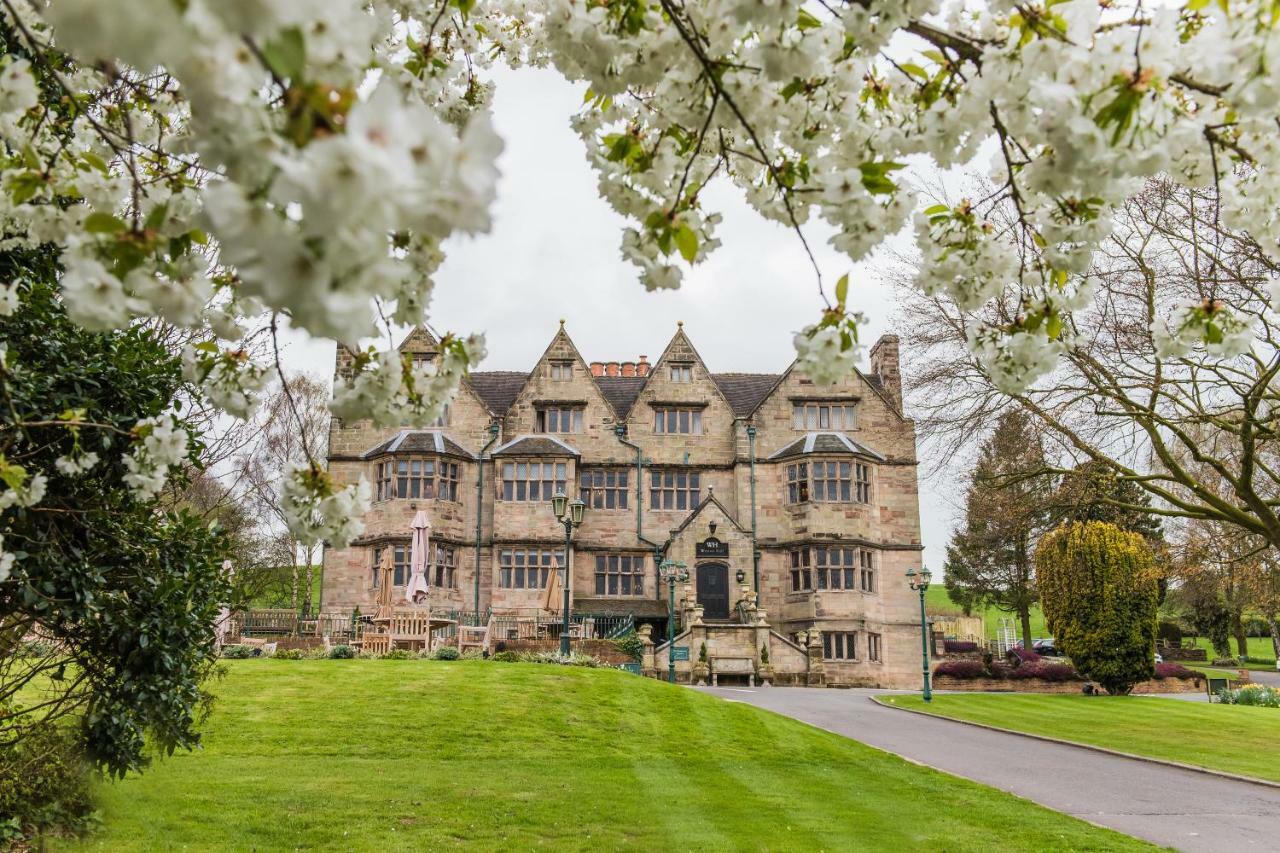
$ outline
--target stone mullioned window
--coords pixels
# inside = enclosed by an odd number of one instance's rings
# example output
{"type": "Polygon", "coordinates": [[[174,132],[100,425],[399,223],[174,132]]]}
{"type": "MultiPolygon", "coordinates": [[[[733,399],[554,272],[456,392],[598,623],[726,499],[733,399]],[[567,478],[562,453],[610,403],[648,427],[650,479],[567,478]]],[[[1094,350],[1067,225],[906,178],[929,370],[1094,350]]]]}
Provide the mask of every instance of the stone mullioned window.
{"type": "Polygon", "coordinates": [[[558,492],[566,492],[567,476],[567,462],[504,462],[501,466],[501,478],[499,482],[499,497],[505,501],[540,501],[549,500],[558,492]]]}
{"type": "Polygon", "coordinates": [[[578,476],[581,499],[589,509],[627,510],[629,502],[629,471],[625,469],[588,468],[580,471],[578,476]]]}
{"type": "Polygon", "coordinates": [[[820,430],[847,431],[856,429],[856,405],[851,402],[798,402],[793,404],[793,429],[800,431],[815,431],[820,430]]]}
{"type": "Polygon", "coordinates": [[[874,594],[877,590],[874,552],[868,549],[836,546],[816,546],[792,549],[789,553],[791,592],[805,592],[814,589],[829,591],[859,591],[874,594]]]}
{"type": "Polygon", "coordinates": [[[376,500],[403,499],[433,499],[458,501],[458,464],[429,457],[410,457],[384,460],[375,466],[376,500]]]}
{"type": "Polygon", "coordinates": [[[698,435],[703,433],[702,412],[701,408],[671,407],[655,408],[654,434],[687,434],[698,435]]]}
{"type": "Polygon", "coordinates": [[[650,471],[650,508],[656,510],[693,510],[700,504],[700,473],[695,471],[669,469],[650,471]]]}
{"type": "MultiPolygon", "coordinates": [[[[428,545],[430,555],[427,570],[427,581],[429,585],[452,589],[456,588],[456,555],[454,547],[434,542],[428,545]]],[[[377,546],[372,550],[371,587],[378,588],[381,583],[381,563],[385,547],[393,547],[393,586],[402,586],[407,583],[410,572],[410,547],[406,545],[377,546]]]]}
{"type": "Polygon", "coordinates": [[[871,496],[870,465],[858,462],[827,460],[813,460],[786,465],[787,493],[787,503],[792,504],[813,502],[834,503],[869,503],[871,496]]]}
{"type": "Polygon", "coordinates": [[[547,407],[540,409],[536,412],[536,432],[546,434],[570,434],[583,432],[584,408],[579,406],[571,407],[547,407]]]}
{"type": "Polygon", "coordinates": [[[858,632],[822,632],[823,648],[823,658],[827,660],[841,660],[854,661],[858,660],[857,649],[858,632]]]}
{"type": "Polygon", "coordinates": [[[546,587],[556,555],[554,551],[541,549],[505,548],[499,551],[499,587],[509,589],[541,589],[546,587]]]}
{"type": "Polygon", "coordinates": [[[600,596],[644,596],[645,580],[647,560],[644,555],[615,554],[600,555],[595,556],[595,595],[600,596]]]}

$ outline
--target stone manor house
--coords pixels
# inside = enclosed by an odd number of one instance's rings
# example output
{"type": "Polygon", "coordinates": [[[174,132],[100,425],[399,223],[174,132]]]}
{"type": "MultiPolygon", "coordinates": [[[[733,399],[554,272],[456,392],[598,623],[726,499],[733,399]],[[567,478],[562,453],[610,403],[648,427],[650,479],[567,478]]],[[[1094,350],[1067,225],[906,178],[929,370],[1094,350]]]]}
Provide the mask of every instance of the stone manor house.
{"type": "MultiPolygon", "coordinates": [[[[585,522],[574,532],[569,574],[574,613],[627,614],[655,629],[657,667],[664,669],[668,590],[657,574],[663,559],[684,562],[690,579],[677,587],[679,625],[694,661],[680,664],[686,678],[704,643],[723,652],[729,645],[801,683],[904,686],[917,684],[920,670],[919,602],[903,574],[922,565],[914,424],[903,415],[898,338],[884,335],[870,351],[870,372],[852,374],[837,386],[818,386],[793,366],[778,374],[711,373],[681,326],[655,362],[586,362],[562,323],[530,372],[473,372],[439,424],[427,429],[375,429],[367,422],[332,421],[329,468],[340,483],[369,479],[375,494],[363,536],[344,549],[325,549],[322,610],[374,609],[382,549],[392,549],[397,585],[406,578],[411,520],[420,508],[430,516],[431,607],[513,614],[540,611],[552,566],[563,560],[564,532],[548,501],[557,490],[586,502],[585,522]]],[[[437,341],[419,327],[399,347],[416,361],[433,359],[437,341]]],[[[340,346],[336,366],[341,372],[352,356],[340,346]]]]}

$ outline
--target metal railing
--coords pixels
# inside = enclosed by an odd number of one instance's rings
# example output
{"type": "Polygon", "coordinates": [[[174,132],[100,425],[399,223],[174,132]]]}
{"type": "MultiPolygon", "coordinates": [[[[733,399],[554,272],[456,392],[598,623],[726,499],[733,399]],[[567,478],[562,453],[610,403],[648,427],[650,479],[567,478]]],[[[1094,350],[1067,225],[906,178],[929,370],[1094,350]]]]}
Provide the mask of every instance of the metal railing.
{"type": "MultiPolygon", "coordinates": [[[[528,615],[512,614],[492,614],[489,621],[491,643],[509,640],[558,640],[563,631],[563,616],[553,612],[542,611],[528,615]]],[[[572,613],[570,617],[570,637],[577,639],[616,639],[634,631],[634,617],[630,614],[608,614],[572,613]]]]}

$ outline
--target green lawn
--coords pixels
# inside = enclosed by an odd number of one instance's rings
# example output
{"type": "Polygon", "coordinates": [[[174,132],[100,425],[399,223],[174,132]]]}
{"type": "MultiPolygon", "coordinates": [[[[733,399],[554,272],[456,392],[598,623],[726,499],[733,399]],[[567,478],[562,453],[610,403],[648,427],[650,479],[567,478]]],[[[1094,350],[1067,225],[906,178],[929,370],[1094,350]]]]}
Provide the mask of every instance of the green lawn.
{"type": "MultiPolygon", "coordinates": [[[[947,590],[940,582],[930,586],[926,593],[926,609],[929,614],[938,616],[959,615],[963,613],[962,609],[951,600],[947,590]]],[[[999,625],[999,619],[1004,618],[1014,619],[1014,629],[1019,640],[1021,630],[1016,615],[990,607],[980,610],[975,610],[973,616],[983,616],[987,638],[996,638],[999,625]]],[[[1032,638],[1037,639],[1051,636],[1047,629],[1042,610],[1037,606],[1032,608],[1030,615],[1032,638]]]]}
{"type": "Polygon", "coordinates": [[[307,849],[374,850],[480,849],[635,850],[990,850],[1150,850],[1145,844],[980,785],[950,777],[769,712],[617,671],[480,661],[232,661],[201,751],[161,760],[147,774],[101,787],[103,829],[86,842],[59,842],[58,849],[149,850],[174,849],[245,850],[307,849]]]}
{"type": "Polygon", "coordinates": [[[1280,764],[1275,761],[1274,745],[1280,741],[1280,710],[1272,709],[1186,702],[1156,697],[1092,697],[1072,695],[936,695],[927,708],[919,696],[887,696],[880,699],[888,704],[1024,732],[1042,735],[1269,780],[1280,781],[1280,764]]]}
{"type": "MultiPolygon", "coordinates": [[[[1270,637],[1248,637],[1247,642],[1248,653],[1251,658],[1263,659],[1264,663],[1260,664],[1241,664],[1247,668],[1274,670],[1276,657],[1270,637]]],[[[1189,638],[1196,647],[1205,648],[1211,661],[1215,655],[1210,642],[1205,638],[1189,638]]],[[[1235,655],[1237,646],[1233,637],[1230,642],[1231,654],[1235,655]]]]}

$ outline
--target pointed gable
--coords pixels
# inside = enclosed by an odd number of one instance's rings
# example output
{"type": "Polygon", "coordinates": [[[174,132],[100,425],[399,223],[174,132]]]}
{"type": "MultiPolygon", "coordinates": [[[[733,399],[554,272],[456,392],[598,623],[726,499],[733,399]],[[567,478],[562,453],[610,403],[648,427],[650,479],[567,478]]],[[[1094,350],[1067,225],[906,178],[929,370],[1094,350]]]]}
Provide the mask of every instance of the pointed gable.
{"type": "Polygon", "coordinates": [[[617,412],[592,375],[590,367],[570,337],[562,320],[559,328],[544,352],[525,379],[506,412],[506,435],[539,435],[539,413],[552,409],[581,410],[581,432],[548,431],[586,453],[596,455],[617,456],[619,461],[626,458],[626,451],[617,441],[614,430],[618,420],[617,412]]]}
{"type": "Polygon", "coordinates": [[[653,366],[631,407],[627,417],[629,438],[642,445],[655,464],[683,465],[696,458],[698,465],[732,463],[733,453],[732,440],[735,411],[684,330],[683,323],[679,323],[676,332],[653,366]],[[688,409],[699,414],[700,432],[655,434],[655,421],[659,412],[668,409],[688,409]]]}

